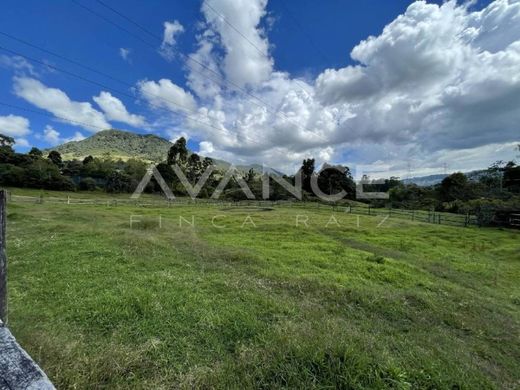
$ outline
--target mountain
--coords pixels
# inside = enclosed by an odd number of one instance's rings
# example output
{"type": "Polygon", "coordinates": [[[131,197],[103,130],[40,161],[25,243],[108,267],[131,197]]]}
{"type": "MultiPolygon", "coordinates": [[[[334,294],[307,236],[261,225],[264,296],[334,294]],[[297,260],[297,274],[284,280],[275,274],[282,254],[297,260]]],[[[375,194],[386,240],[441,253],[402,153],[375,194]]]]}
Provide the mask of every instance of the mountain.
{"type": "MultiPolygon", "coordinates": [[[[150,134],[143,135],[125,131],[112,129],[101,131],[80,141],[71,141],[43,151],[47,153],[53,150],[58,151],[64,160],[69,160],[76,159],[81,160],[90,155],[94,157],[102,157],[109,156],[115,159],[127,160],[131,158],[135,158],[149,162],[160,162],[165,160],[169,149],[172,145],[169,141],[161,137],[150,134]]],[[[262,165],[256,164],[250,165],[240,165],[236,166],[238,170],[245,172],[252,168],[256,173],[262,173],[262,165]]],[[[220,169],[227,169],[231,164],[225,160],[214,159],[215,165],[220,169]]],[[[279,175],[284,174],[271,168],[266,169],[279,175]]]]}
{"type": "MultiPolygon", "coordinates": [[[[432,175],[418,177],[414,177],[401,180],[406,184],[415,184],[419,186],[429,186],[437,184],[442,182],[442,180],[450,174],[436,174],[432,175]]],[[[488,171],[484,170],[475,170],[468,172],[464,172],[468,179],[472,181],[477,181],[488,171]]]]}
{"type": "Polygon", "coordinates": [[[437,184],[441,182],[444,178],[448,176],[447,174],[435,174],[433,175],[423,176],[419,177],[415,177],[404,179],[402,180],[404,184],[415,184],[419,186],[429,186],[437,184]]]}
{"type": "Polygon", "coordinates": [[[71,141],[44,151],[45,152],[52,150],[58,151],[64,160],[78,159],[82,159],[90,155],[94,157],[101,157],[109,155],[113,158],[126,160],[130,158],[136,158],[147,161],[154,162],[159,162],[165,159],[171,144],[168,140],[151,134],[144,135],[123,131],[111,129],[102,131],[80,141],[71,141]]]}

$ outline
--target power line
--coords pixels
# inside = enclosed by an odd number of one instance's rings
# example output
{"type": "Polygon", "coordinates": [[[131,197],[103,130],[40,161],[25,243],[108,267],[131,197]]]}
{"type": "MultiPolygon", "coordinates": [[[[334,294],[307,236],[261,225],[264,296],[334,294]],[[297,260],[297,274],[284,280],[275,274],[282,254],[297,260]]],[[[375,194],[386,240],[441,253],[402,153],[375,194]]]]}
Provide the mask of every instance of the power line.
{"type": "Polygon", "coordinates": [[[143,39],[138,35],[133,33],[129,30],[113,22],[109,19],[105,17],[101,14],[86,6],[75,0],[72,0],[72,2],[92,14],[100,18],[118,29],[127,33],[139,40],[143,43],[153,47],[155,48],[153,45],[143,39]]]}
{"type": "MultiPolygon", "coordinates": [[[[134,25],[146,33],[154,38],[161,40],[163,39],[139,24],[118,11],[101,0],[96,0],[99,4],[106,8],[110,10],[121,17],[122,18],[134,25]]],[[[78,4],[75,0],[74,3],[78,4]]]]}
{"type": "MultiPolygon", "coordinates": [[[[260,98],[246,90],[238,84],[230,80],[224,81],[221,78],[221,74],[212,69],[208,66],[201,62],[191,55],[186,55],[182,53],[178,53],[184,60],[188,59],[218,77],[218,79],[210,79],[213,81],[220,84],[222,86],[227,83],[233,86],[233,87],[261,103],[260,107],[266,108],[269,105],[273,110],[274,108],[260,98]]],[[[162,42],[162,38],[155,34],[114,8],[109,6],[104,1],[97,0],[99,4],[100,4],[116,14],[144,31],[149,35],[162,42]]],[[[107,18],[100,16],[103,20],[108,21],[111,25],[115,26],[121,30],[127,32],[129,31],[116,23],[111,21],[107,18]]],[[[186,61],[186,65],[192,70],[207,78],[208,76],[196,68],[190,66],[188,61],[186,61]]],[[[96,16],[101,15],[84,5],[79,5],[83,8],[86,9],[96,16]]],[[[146,44],[155,50],[156,46],[149,43],[143,40],[139,37],[140,41],[146,44]]],[[[79,4],[77,0],[72,0],[75,4],[79,4]]],[[[136,37],[134,33],[129,32],[132,36],[136,37]]]]}
{"type": "MultiPolygon", "coordinates": [[[[209,1],[204,2],[208,8],[214,13],[218,16],[229,26],[254,48],[264,57],[265,53],[243,33],[235,26],[223,15],[219,12],[212,6],[211,5],[209,1]]],[[[299,88],[309,97],[309,93],[305,90],[305,88],[301,86],[300,81],[296,79],[292,80],[301,87],[299,88]]]]}
{"type": "MultiPolygon", "coordinates": [[[[191,55],[186,55],[182,53],[178,53],[182,58],[186,60],[186,63],[189,68],[207,78],[207,75],[193,67],[189,66],[189,60],[194,62],[211,73],[217,76],[219,80],[211,79],[223,86],[223,84],[229,84],[248,96],[261,103],[262,104],[254,103],[258,106],[265,109],[275,116],[280,115],[293,122],[299,127],[304,129],[311,133],[328,142],[329,140],[317,133],[301,124],[295,122],[284,113],[280,111],[254,94],[253,94],[232,81],[229,80],[223,81],[220,74],[196,59],[191,55]],[[272,108],[270,111],[268,107],[272,108]]],[[[113,12],[130,23],[134,25],[149,35],[162,42],[162,38],[152,32],[124,14],[110,6],[101,0],[96,0],[99,4],[113,12]]],[[[109,23],[119,28],[123,31],[129,31],[124,28],[120,28],[115,22],[110,21],[109,23]]],[[[99,15],[98,13],[89,9],[88,7],[81,5],[82,8],[90,10],[95,15],[99,15]]],[[[309,97],[309,93],[305,89],[300,87],[305,94],[309,97]]],[[[224,16],[213,10],[225,20],[224,16]]],[[[140,40],[150,46],[148,42],[141,39],[140,40]]],[[[263,54],[260,49],[250,42],[258,50],[263,54]]],[[[293,80],[298,84],[299,84],[299,80],[293,80]]],[[[74,3],[79,4],[76,0],[73,0],[74,3]]],[[[104,21],[109,19],[102,17],[104,21]]],[[[234,27],[232,27],[237,31],[240,31],[234,27]]],[[[132,32],[131,36],[136,36],[132,32]]],[[[241,32],[240,35],[244,36],[241,32]]],[[[155,46],[151,45],[154,48],[155,50],[155,46]]]]}
{"type": "Polygon", "coordinates": [[[11,39],[28,46],[41,51],[47,54],[51,55],[55,57],[73,64],[89,71],[103,76],[124,85],[133,87],[133,85],[127,82],[121,80],[103,72],[83,64],[78,61],[71,59],[49,50],[33,44],[20,38],[14,36],[10,34],[0,31],[0,35],[3,35],[11,39]]]}
{"type": "Polygon", "coordinates": [[[320,48],[313,40],[311,35],[306,31],[298,20],[285,4],[285,1],[280,1],[280,3],[293,22],[302,32],[313,47],[316,51],[322,58],[324,61],[329,63],[331,62],[328,58],[320,48]]]}
{"type": "Polygon", "coordinates": [[[237,33],[253,47],[254,47],[262,56],[266,54],[255,44],[244,34],[230,22],[228,21],[226,17],[217,11],[211,5],[209,1],[205,1],[205,5],[218,16],[230,27],[237,33]]]}

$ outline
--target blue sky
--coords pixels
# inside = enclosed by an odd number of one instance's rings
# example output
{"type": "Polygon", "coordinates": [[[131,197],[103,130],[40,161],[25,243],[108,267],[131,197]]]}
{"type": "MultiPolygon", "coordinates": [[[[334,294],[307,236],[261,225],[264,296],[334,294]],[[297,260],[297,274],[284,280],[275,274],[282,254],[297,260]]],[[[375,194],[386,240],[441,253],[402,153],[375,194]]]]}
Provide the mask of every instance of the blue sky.
{"type": "MultiPolygon", "coordinates": [[[[483,167],[497,150],[516,141],[513,129],[504,129],[504,136],[491,137],[476,133],[471,143],[461,118],[468,114],[468,125],[473,121],[469,111],[446,117],[447,127],[460,131],[460,136],[444,141],[445,132],[431,128],[431,117],[421,117],[418,134],[402,127],[412,126],[407,120],[387,133],[373,123],[391,120],[394,116],[380,119],[366,108],[384,104],[396,107],[396,95],[413,94],[408,90],[393,90],[392,80],[383,81],[377,92],[389,89],[384,96],[363,96],[364,103],[354,98],[360,62],[367,82],[361,86],[363,91],[369,90],[381,73],[395,65],[396,60],[385,47],[384,27],[392,23],[399,29],[398,15],[409,15],[405,25],[411,28],[424,25],[435,12],[449,24],[458,18],[467,25],[463,31],[444,31],[450,37],[473,30],[477,12],[492,6],[512,19],[518,7],[516,1],[478,2],[465,9],[459,4],[448,7],[441,2],[417,3],[408,9],[412,1],[356,1],[266,0],[156,1],[103,1],[148,30],[150,35],[95,1],[7,1],[0,6],[0,33],[6,33],[105,73],[129,84],[132,88],[22,44],[0,34],[0,46],[88,78],[103,85],[93,85],[19,57],[8,51],[0,50],[0,102],[46,112],[45,116],[0,105],[0,124],[13,122],[11,133],[18,134],[18,150],[26,150],[29,146],[50,147],[57,143],[90,135],[105,125],[142,133],[150,132],[170,139],[187,134],[192,149],[238,162],[257,161],[289,169],[305,156],[342,163],[391,165],[392,172],[400,172],[413,161],[419,171],[433,172],[443,150],[452,157],[462,154],[460,167],[452,161],[453,169],[473,168],[477,163],[483,167]],[[190,72],[185,55],[196,56],[215,70],[215,74],[190,72]],[[85,115],[80,106],[65,107],[59,101],[51,107],[45,103],[56,97],[57,90],[66,95],[70,102],[91,104],[85,115]],[[212,96],[194,85],[212,78],[219,73],[220,85],[212,96]],[[182,101],[191,108],[189,115],[199,119],[194,122],[186,119],[185,114],[167,103],[182,101]],[[377,45],[360,47],[355,61],[351,56],[353,49],[370,36],[378,37],[377,45]],[[84,123],[85,117],[98,127],[67,123],[56,118],[57,114],[84,123]],[[108,105],[123,105],[124,113],[110,113],[98,100],[108,105]],[[82,4],[128,31],[123,31],[77,4],[82,4]],[[317,116],[329,111],[334,118],[329,125],[317,116]],[[176,30],[168,44],[166,22],[176,30]],[[407,162],[395,158],[405,149],[407,162]],[[480,149],[469,158],[471,149],[486,148],[486,157],[480,149]],[[29,124],[14,120],[13,116],[25,118],[29,124]],[[211,46],[211,52],[203,52],[202,45],[211,46]],[[242,61],[249,69],[241,74],[242,61]],[[199,126],[207,121],[213,124],[209,126],[199,126]],[[239,59],[229,53],[241,53],[239,59]],[[307,111],[298,111],[303,104],[307,111]]],[[[426,68],[420,53],[402,47],[403,62],[398,69],[410,69],[406,77],[419,81],[425,75],[432,75],[413,88],[430,88],[436,74],[445,74],[449,66],[466,67],[456,52],[445,68],[426,68]]],[[[499,47],[485,48],[490,54],[505,52],[517,38],[511,31],[501,32],[499,47]]],[[[500,118],[509,118],[502,126],[507,127],[517,118],[517,111],[497,112],[500,118]]],[[[410,97],[410,107],[426,100],[424,95],[410,97]]],[[[443,77],[443,96],[455,85],[443,77]]],[[[432,49],[442,56],[439,40],[432,37],[432,49]]],[[[415,39],[428,40],[418,34],[409,38],[411,48],[415,39]]],[[[480,37],[462,42],[469,48],[480,37]]],[[[436,34],[433,26],[420,34],[436,34]]]]}

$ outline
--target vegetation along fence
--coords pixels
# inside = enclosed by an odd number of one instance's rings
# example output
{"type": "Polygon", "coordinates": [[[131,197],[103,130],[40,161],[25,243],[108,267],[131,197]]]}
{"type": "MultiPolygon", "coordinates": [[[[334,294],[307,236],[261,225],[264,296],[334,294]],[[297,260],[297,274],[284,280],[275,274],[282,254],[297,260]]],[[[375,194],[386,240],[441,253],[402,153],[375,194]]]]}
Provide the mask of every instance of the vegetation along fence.
{"type": "Polygon", "coordinates": [[[307,208],[327,209],[337,212],[342,212],[359,215],[380,216],[386,216],[427,223],[467,227],[479,225],[479,220],[477,216],[468,214],[464,215],[420,210],[410,210],[387,208],[375,208],[358,204],[354,205],[345,204],[339,205],[315,202],[251,200],[235,201],[227,201],[207,199],[176,198],[175,200],[142,198],[138,199],[124,198],[93,198],[26,196],[18,195],[9,193],[7,197],[8,201],[40,204],[44,203],[78,205],[94,205],[112,207],[120,205],[131,205],[139,207],[174,207],[180,205],[193,205],[200,204],[224,207],[242,207],[246,206],[257,207],[268,207],[279,206],[307,208]]]}

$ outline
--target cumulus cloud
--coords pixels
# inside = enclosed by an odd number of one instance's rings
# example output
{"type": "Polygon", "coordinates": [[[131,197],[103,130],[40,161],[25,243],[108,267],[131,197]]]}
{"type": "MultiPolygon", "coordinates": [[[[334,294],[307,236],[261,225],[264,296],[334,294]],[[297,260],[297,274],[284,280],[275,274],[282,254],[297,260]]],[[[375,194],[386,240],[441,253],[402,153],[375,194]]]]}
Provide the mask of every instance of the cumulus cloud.
{"type": "Polygon", "coordinates": [[[25,136],[31,133],[29,120],[27,118],[10,114],[6,116],[0,116],[0,132],[5,135],[17,138],[25,136]]]}
{"type": "Polygon", "coordinates": [[[43,139],[49,144],[53,146],[59,144],[61,141],[60,133],[53,128],[52,126],[48,125],[47,125],[44,130],[43,135],[43,139]]]}
{"type": "Polygon", "coordinates": [[[387,26],[380,35],[363,41],[352,50],[351,57],[361,64],[340,69],[328,69],[316,79],[316,95],[324,106],[349,107],[355,116],[342,124],[341,129],[355,139],[392,140],[399,143],[414,142],[429,150],[476,147],[494,142],[510,142],[519,138],[515,123],[520,120],[520,107],[512,102],[520,100],[520,35],[516,27],[520,19],[520,3],[516,1],[497,0],[481,11],[472,13],[464,6],[449,1],[440,6],[419,1],[409,6],[406,12],[387,26]]]}
{"type": "Polygon", "coordinates": [[[198,40],[198,49],[195,54],[226,80],[249,88],[250,96],[242,94],[232,88],[224,90],[190,71],[187,84],[202,101],[198,111],[198,122],[185,121],[194,134],[212,145],[215,155],[234,160],[264,160],[281,167],[290,168],[308,156],[341,162],[346,155],[354,156],[357,162],[367,164],[387,159],[396,170],[401,169],[398,160],[414,160],[419,165],[436,165],[431,156],[449,155],[463,159],[463,153],[448,153],[463,150],[469,153],[502,149],[520,138],[517,125],[520,121],[520,33],[520,1],[496,0],[481,10],[473,11],[465,4],[459,5],[453,0],[440,5],[418,0],[379,33],[362,41],[350,52],[354,64],[337,69],[326,69],[310,84],[274,69],[274,64],[268,52],[269,44],[260,26],[265,13],[265,0],[253,0],[239,6],[231,0],[218,0],[201,4],[205,23],[198,40]],[[213,88],[211,94],[206,93],[209,87],[213,88]]]}
{"type": "Polygon", "coordinates": [[[59,89],[48,87],[38,80],[26,77],[14,77],[14,91],[15,95],[38,107],[55,115],[58,120],[82,127],[87,130],[93,132],[111,128],[111,126],[106,120],[103,114],[92,107],[91,103],[85,102],[76,102],[70,99],[65,92],[59,89]]]}
{"type": "Polygon", "coordinates": [[[196,110],[197,106],[195,99],[191,93],[178,86],[168,79],[160,79],[158,82],[146,80],[142,80],[137,83],[138,90],[142,97],[154,108],[165,108],[173,112],[188,112],[196,110]]]}
{"type": "Polygon", "coordinates": [[[206,40],[209,32],[215,33],[225,53],[221,66],[227,80],[241,87],[248,86],[255,86],[268,79],[272,71],[274,63],[268,52],[269,44],[264,32],[260,27],[260,21],[266,14],[265,8],[268,0],[250,0],[246,1],[222,0],[205,0],[202,5],[202,11],[206,20],[208,30],[202,40],[206,40]]]}
{"type": "Polygon", "coordinates": [[[15,141],[15,145],[21,147],[29,147],[30,145],[29,141],[27,139],[23,138],[16,138],[15,141]]]}
{"type": "Polygon", "coordinates": [[[172,22],[166,21],[163,23],[164,29],[163,36],[163,40],[159,52],[163,57],[169,61],[174,60],[176,40],[177,36],[184,32],[184,27],[176,19],[172,22]]]}
{"type": "Polygon", "coordinates": [[[135,127],[144,126],[146,123],[145,118],[142,116],[129,113],[121,100],[113,96],[109,92],[103,91],[98,96],[94,96],[93,99],[103,111],[107,119],[124,123],[135,127]]]}
{"type": "Polygon", "coordinates": [[[187,82],[188,87],[202,100],[212,100],[219,99],[221,92],[221,85],[223,78],[218,63],[217,59],[213,52],[215,36],[209,29],[198,40],[198,49],[188,57],[186,65],[188,69],[187,82]]]}
{"type": "Polygon", "coordinates": [[[73,136],[69,137],[62,137],[61,134],[50,125],[47,125],[43,131],[43,135],[39,136],[39,138],[43,138],[44,141],[51,146],[55,146],[56,145],[73,141],[80,141],[86,138],[81,132],[76,131],[73,136]]]}
{"type": "Polygon", "coordinates": [[[10,56],[3,54],[0,57],[0,66],[13,69],[16,74],[29,74],[33,76],[39,76],[35,69],[33,65],[24,58],[19,56],[10,56]]]}
{"type": "Polygon", "coordinates": [[[210,155],[215,151],[214,147],[212,143],[207,141],[203,141],[199,143],[199,153],[202,155],[210,155]]]}

